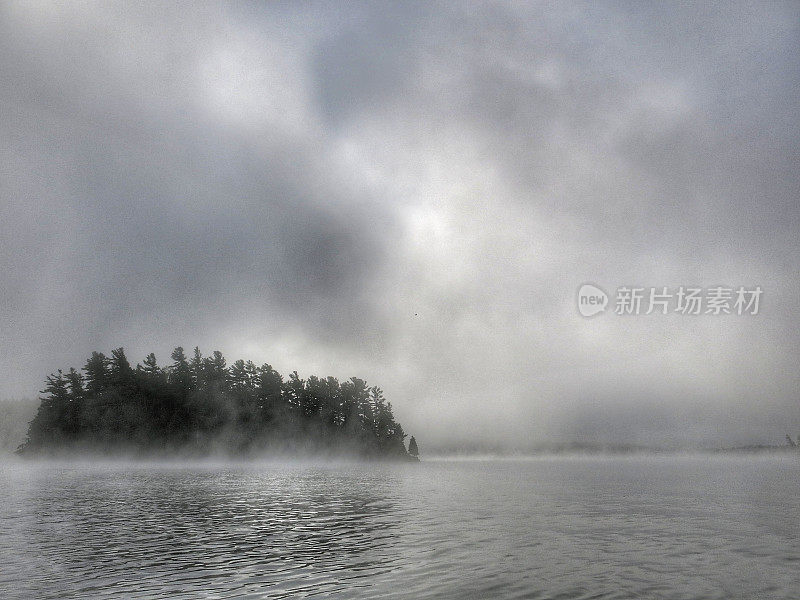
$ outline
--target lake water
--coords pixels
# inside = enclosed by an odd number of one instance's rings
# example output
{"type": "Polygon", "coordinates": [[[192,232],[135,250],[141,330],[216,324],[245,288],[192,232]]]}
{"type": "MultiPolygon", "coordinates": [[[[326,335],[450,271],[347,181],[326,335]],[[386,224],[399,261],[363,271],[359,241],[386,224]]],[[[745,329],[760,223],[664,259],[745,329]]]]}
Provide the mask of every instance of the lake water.
{"type": "Polygon", "coordinates": [[[716,456],[570,457],[509,460],[427,461],[417,464],[349,465],[45,465],[10,463],[0,466],[0,597],[7,599],[86,598],[477,598],[609,598],[800,599],[800,455],[716,456]]]}

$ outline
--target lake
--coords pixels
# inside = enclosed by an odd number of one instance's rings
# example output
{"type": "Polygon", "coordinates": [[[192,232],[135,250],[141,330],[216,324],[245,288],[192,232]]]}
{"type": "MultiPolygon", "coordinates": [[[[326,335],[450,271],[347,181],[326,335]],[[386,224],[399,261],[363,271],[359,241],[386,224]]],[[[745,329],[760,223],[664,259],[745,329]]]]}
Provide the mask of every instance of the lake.
{"type": "Polygon", "coordinates": [[[612,457],[547,457],[519,460],[428,460],[418,464],[192,464],[188,465],[4,463],[0,468],[0,597],[7,599],[88,598],[451,598],[455,599],[530,598],[797,599],[800,595],[800,455],[667,455],[612,457]]]}

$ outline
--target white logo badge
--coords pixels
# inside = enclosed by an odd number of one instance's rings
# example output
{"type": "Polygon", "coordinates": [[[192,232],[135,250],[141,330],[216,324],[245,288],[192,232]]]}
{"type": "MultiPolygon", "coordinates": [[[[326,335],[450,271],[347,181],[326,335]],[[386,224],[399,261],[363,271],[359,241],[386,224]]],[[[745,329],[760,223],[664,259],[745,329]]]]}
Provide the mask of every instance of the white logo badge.
{"type": "Polygon", "coordinates": [[[578,305],[578,309],[581,315],[585,317],[590,317],[604,311],[608,304],[608,296],[603,290],[596,286],[588,283],[583,285],[579,288],[577,297],[578,305]]]}

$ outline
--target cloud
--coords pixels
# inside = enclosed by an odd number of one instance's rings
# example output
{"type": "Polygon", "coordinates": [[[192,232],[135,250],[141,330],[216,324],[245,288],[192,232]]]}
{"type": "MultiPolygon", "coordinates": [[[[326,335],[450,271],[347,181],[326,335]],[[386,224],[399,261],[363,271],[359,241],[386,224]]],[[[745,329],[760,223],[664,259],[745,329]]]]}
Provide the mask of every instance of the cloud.
{"type": "Polygon", "coordinates": [[[0,203],[3,395],[32,394],[48,371],[79,362],[89,351],[125,345],[134,357],[155,349],[163,361],[177,343],[267,361],[285,371],[364,377],[384,388],[408,430],[441,444],[473,439],[523,444],[546,439],[649,437],[656,420],[661,440],[782,438],[781,419],[800,428],[796,404],[798,337],[791,308],[798,298],[797,118],[797,5],[776,4],[755,12],[748,6],[537,5],[404,3],[315,7],[215,5],[146,6],[9,4],[4,10],[0,45],[2,88],[0,203]],[[588,280],[604,286],[763,285],[764,311],[756,317],[580,317],[574,305],[574,291],[588,280]]]}

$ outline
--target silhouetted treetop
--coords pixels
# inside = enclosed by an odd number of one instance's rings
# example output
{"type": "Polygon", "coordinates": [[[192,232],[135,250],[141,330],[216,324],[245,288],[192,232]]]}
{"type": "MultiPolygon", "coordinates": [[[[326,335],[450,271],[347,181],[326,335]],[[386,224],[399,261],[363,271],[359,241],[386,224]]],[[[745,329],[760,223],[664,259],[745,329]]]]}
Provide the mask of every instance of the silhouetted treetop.
{"type": "Polygon", "coordinates": [[[419,452],[417,443],[414,436],[412,436],[409,442],[408,451],[409,455],[415,457],[419,457],[419,452]]]}

